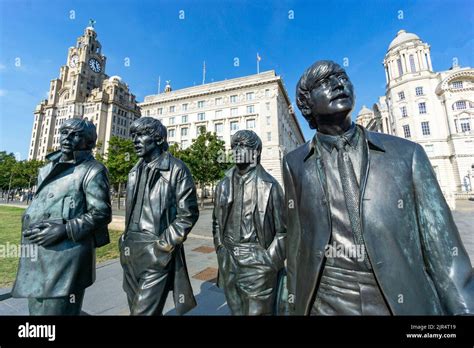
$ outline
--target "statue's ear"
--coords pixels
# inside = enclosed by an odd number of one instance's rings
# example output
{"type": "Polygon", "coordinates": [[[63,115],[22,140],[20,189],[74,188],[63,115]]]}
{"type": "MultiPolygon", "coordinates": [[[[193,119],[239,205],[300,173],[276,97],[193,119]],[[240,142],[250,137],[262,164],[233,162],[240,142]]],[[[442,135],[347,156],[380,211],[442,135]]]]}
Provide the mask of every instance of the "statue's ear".
{"type": "Polygon", "coordinates": [[[156,144],[159,146],[163,145],[164,141],[164,138],[160,137],[156,137],[156,144]]]}
{"type": "Polygon", "coordinates": [[[297,103],[300,110],[303,115],[303,116],[307,116],[311,114],[311,102],[310,93],[306,91],[305,90],[300,98],[299,96],[297,103]]]}
{"type": "Polygon", "coordinates": [[[311,110],[308,106],[304,106],[306,107],[301,108],[301,112],[303,115],[303,116],[307,117],[305,116],[310,116],[311,114],[311,110]]]}

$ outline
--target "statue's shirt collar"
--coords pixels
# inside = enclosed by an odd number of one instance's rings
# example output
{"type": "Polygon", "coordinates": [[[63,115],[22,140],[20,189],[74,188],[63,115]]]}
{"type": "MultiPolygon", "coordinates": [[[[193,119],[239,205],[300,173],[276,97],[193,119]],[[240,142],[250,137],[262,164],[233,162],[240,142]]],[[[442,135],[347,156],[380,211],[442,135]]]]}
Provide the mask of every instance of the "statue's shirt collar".
{"type": "Polygon", "coordinates": [[[91,157],[92,155],[91,151],[89,150],[74,151],[73,154],[73,159],[70,161],[61,161],[62,153],[60,150],[54,152],[47,155],[46,159],[56,164],[57,163],[66,163],[77,164],[91,157]]]}
{"type": "Polygon", "coordinates": [[[335,145],[339,138],[345,138],[348,144],[356,149],[358,141],[357,130],[356,126],[354,122],[352,122],[350,127],[344,134],[340,135],[330,135],[318,132],[316,135],[316,139],[329,153],[334,149],[335,145]]]}

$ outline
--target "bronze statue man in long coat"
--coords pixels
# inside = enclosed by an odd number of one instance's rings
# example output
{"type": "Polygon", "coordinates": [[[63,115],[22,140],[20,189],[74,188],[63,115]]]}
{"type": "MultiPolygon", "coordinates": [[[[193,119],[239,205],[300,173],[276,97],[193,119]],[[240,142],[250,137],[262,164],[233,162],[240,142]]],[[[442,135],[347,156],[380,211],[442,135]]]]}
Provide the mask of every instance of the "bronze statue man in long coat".
{"type": "Polygon", "coordinates": [[[162,315],[168,292],[172,290],[177,313],[182,314],[192,309],[196,304],[189,278],[186,265],[183,243],[199,217],[195,186],[190,171],[182,161],[173,157],[168,151],[167,134],[166,129],[159,120],[149,117],[141,117],[131,124],[131,133],[136,152],[141,159],[130,172],[127,185],[126,210],[126,229],[119,241],[120,259],[124,272],[123,287],[127,295],[131,315],[162,315]]]}
{"type": "Polygon", "coordinates": [[[96,161],[91,153],[97,138],[95,126],[90,121],[72,118],[65,121],[60,128],[60,150],[46,156],[50,162],[39,171],[36,193],[30,205],[24,213],[22,223],[22,250],[26,252],[20,259],[19,267],[12,293],[13,297],[28,297],[29,311],[31,315],[79,315],[81,308],[85,289],[95,281],[95,248],[110,243],[107,227],[112,217],[107,169],[100,163],[96,161]]]}
{"type": "Polygon", "coordinates": [[[251,130],[242,130],[235,133],[230,141],[236,165],[227,172],[225,178],[216,186],[213,219],[213,232],[219,267],[219,286],[224,289],[227,302],[233,315],[270,315],[275,313],[275,305],[278,283],[278,272],[284,267],[285,251],[285,226],[283,216],[283,193],[279,183],[259,165],[262,147],[261,139],[251,130]]]}
{"type": "Polygon", "coordinates": [[[294,315],[453,315],[474,313],[474,280],[472,266],[426,153],[419,144],[390,135],[371,132],[351,122],[350,113],[354,105],[354,93],[352,84],[343,68],[331,61],[318,61],[308,68],[299,80],[297,88],[297,104],[311,128],[319,130],[313,139],[285,156],[283,162],[283,173],[288,215],[287,249],[288,285],[290,309],[294,315]]]}

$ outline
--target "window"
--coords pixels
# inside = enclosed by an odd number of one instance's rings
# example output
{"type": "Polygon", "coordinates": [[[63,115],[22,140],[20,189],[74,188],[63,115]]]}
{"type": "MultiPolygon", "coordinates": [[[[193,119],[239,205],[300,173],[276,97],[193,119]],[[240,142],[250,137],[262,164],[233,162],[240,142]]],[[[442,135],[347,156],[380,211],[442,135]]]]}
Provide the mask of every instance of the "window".
{"type": "Polygon", "coordinates": [[[168,137],[173,138],[175,135],[175,129],[172,129],[168,130],[168,137]]]}
{"type": "Polygon", "coordinates": [[[181,129],[181,136],[183,137],[188,135],[188,128],[186,127],[182,128],[181,129]]]}
{"type": "Polygon", "coordinates": [[[410,138],[411,136],[410,128],[409,125],[403,125],[404,137],[406,138],[410,138]]]}
{"type": "Polygon", "coordinates": [[[266,119],[266,123],[267,125],[271,125],[271,116],[267,116],[266,119]]]}
{"type": "Polygon", "coordinates": [[[237,131],[239,128],[238,122],[237,121],[234,121],[230,122],[230,130],[233,131],[237,131]]]}
{"type": "Polygon", "coordinates": [[[231,116],[237,116],[238,114],[238,109],[236,108],[232,108],[231,111],[231,116]]]}
{"type": "Polygon", "coordinates": [[[248,105],[247,108],[247,114],[253,114],[255,111],[254,105],[248,105]]]}
{"type": "Polygon", "coordinates": [[[416,96],[420,96],[424,95],[423,88],[424,87],[416,87],[415,90],[416,96]]]}
{"type": "Polygon", "coordinates": [[[465,118],[460,120],[461,132],[469,132],[471,131],[470,120],[471,119],[465,118]]]}
{"type": "Polygon", "coordinates": [[[419,114],[426,114],[426,103],[424,102],[422,102],[418,104],[419,112],[419,114]]]}
{"type": "Polygon", "coordinates": [[[230,98],[230,102],[233,103],[237,103],[237,95],[231,95],[230,98]]]}
{"type": "Polygon", "coordinates": [[[462,110],[466,109],[467,105],[466,107],[466,101],[462,100],[464,101],[457,101],[455,102],[455,106],[457,110],[462,110]]]}
{"type": "Polygon", "coordinates": [[[421,124],[422,134],[426,136],[431,134],[430,133],[429,122],[421,122],[421,124]]]}
{"type": "Polygon", "coordinates": [[[146,110],[146,116],[150,116],[150,110],[146,110]]]}
{"type": "Polygon", "coordinates": [[[198,105],[197,103],[198,108],[204,108],[205,104],[205,101],[198,101],[198,105]]]}
{"type": "Polygon", "coordinates": [[[216,124],[215,125],[215,132],[219,134],[223,132],[223,125],[222,123],[218,123],[216,124]]]}
{"type": "Polygon", "coordinates": [[[169,120],[169,124],[171,125],[175,124],[175,118],[174,117],[170,117],[169,120]]]}
{"type": "Polygon", "coordinates": [[[459,89],[463,88],[463,81],[454,81],[452,84],[452,88],[455,89],[459,89]]]}
{"type": "Polygon", "coordinates": [[[411,55],[410,54],[409,59],[411,71],[412,73],[416,72],[416,69],[414,57],[415,56],[411,55]]]}
{"type": "Polygon", "coordinates": [[[172,113],[176,112],[175,111],[175,106],[170,106],[169,108],[169,112],[172,113]]]}
{"type": "Polygon", "coordinates": [[[182,123],[187,123],[188,121],[188,115],[184,115],[180,118],[182,119],[182,123]]]}
{"type": "Polygon", "coordinates": [[[402,117],[406,117],[408,116],[407,111],[407,110],[406,106],[402,106],[400,109],[400,110],[402,117]]]}
{"type": "Polygon", "coordinates": [[[270,109],[270,103],[268,102],[264,105],[266,105],[266,110],[269,111],[270,109]]]}
{"type": "Polygon", "coordinates": [[[399,57],[397,60],[397,64],[398,68],[399,76],[402,76],[403,75],[403,71],[401,59],[399,57]]]}
{"type": "Polygon", "coordinates": [[[162,115],[163,111],[163,109],[162,108],[158,108],[157,110],[157,114],[160,115],[162,115]]]}
{"type": "Polygon", "coordinates": [[[272,139],[271,132],[267,132],[267,141],[271,141],[272,139]]]}
{"type": "Polygon", "coordinates": [[[215,105],[222,105],[222,98],[218,97],[220,98],[215,98],[215,105]]]}
{"type": "Polygon", "coordinates": [[[181,148],[184,149],[188,147],[189,145],[189,141],[187,140],[182,140],[181,143],[181,148]]]}
{"type": "Polygon", "coordinates": [[[265,97],[268,97],[266,98],[270,97],[270,90],[269,89],[265,89],[265,97]]]}
{"type": "Polygon", "coordinates": [[[255,119],[249,119],[247,120],[246,121],[246,128],[249,129],[254,129],[255,127],[255,119]]]}
{"type": "Polygon", "coordinates": [[[398,93],[399,100],[404,100],[405,98],[405,96],[404,91],[402,91],[398,93]]]}
{"type": "Polygon", "coordinates": [[[204,121],[205,119],[205,113],[198,113],[198,121],[204,121]]]}
{"type": "Polygon", "coordinates": [[[254,92],[250,92],[246,93],[246,100],[249,101],[254,99],[254,92]]]}
{"type": "Polygon", "coordinates": [[[184,104],[182,104],[182,111],[187,111],[188,109],[188,104],[186,103],[184,104]]]}
{"type": "Polygon", "coordinates": [[[223,114],[223,111],[221,110],[216,110],[215,115],[216,118],[221,118],[223,114]]]}

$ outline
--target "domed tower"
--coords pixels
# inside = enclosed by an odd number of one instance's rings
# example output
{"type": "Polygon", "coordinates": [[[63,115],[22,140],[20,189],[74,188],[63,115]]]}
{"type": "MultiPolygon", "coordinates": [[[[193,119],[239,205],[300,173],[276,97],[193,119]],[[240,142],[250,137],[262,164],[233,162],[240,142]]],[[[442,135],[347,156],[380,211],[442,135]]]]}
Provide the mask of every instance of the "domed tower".
{"type": "Polygon", "coordinates": [[[408,33],[404,30],[400,30],[390,44],[383,63],[385,69],[387,85],[389,87],[402,81],[402,79],[408,79],[413,78],[414,75],[419,76],[425,72],[433,72],[430,55],[430,47],[427,43],[423,43],[417,35],[412,33],[408,33]]]}
{"type": "Polygon", "coordinates": [[[423,146],[438,177],[442,190],[447,194],[456,190],[456,186],[459,186],[459,180],[455,178],[455,166],[451,138],[452,130],[444,106],[436,93],[440,80],[440,73],[433,71],[430,55],[430,46],[424,42],[415,34],[400,30],[390,44],[383,62],[386,76],[386,93],[385,98],[390,126],[394,135],[416,142],[423,146]]]}
{"type": "Polygon", "coordinates": [[[434,97],[439,78],[437,73],[433,72],[430,55],[430,46],[424,42],[415,34],[400,30],[390,44],[383,62],[385,69],[387,83],[386,88],[386,99],[391,127],[396,135],[418,142],[431,141],[435,139],[446,139],[449,135],[449,128],[440,101],[434,97]]]}

